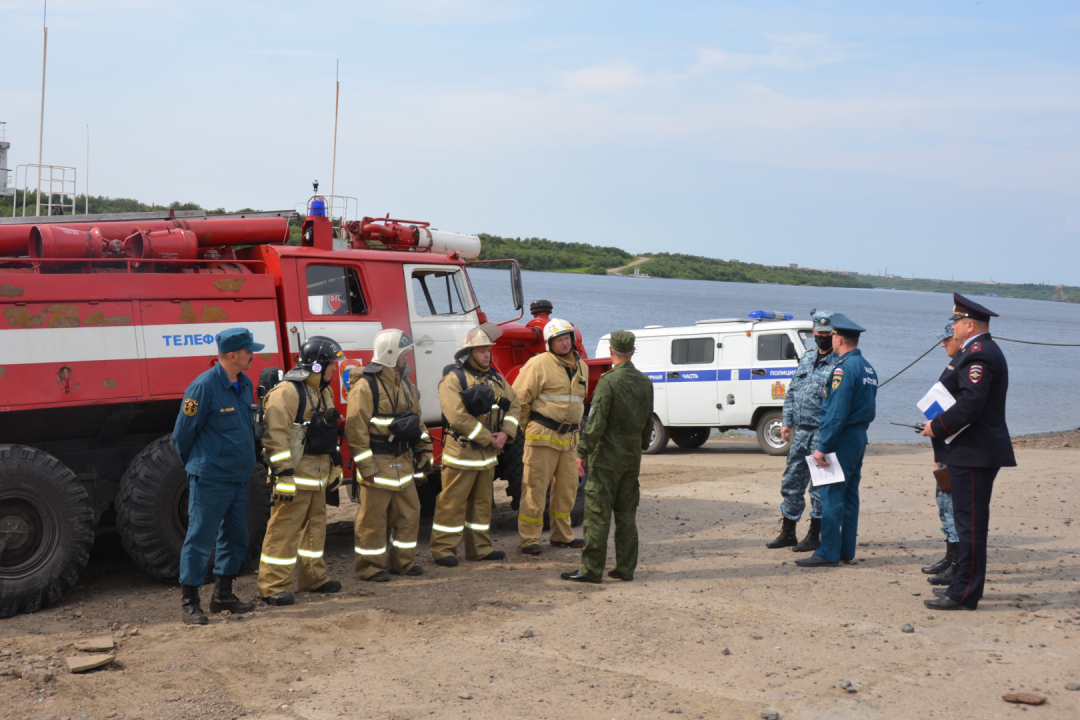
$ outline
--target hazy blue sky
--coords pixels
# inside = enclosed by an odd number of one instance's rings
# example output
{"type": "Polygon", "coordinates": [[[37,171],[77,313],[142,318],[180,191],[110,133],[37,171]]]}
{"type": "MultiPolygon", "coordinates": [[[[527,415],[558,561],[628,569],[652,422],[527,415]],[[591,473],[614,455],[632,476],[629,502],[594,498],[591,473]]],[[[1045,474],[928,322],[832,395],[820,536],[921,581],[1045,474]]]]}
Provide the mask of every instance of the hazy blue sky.
{"type": "MultiPolygon", "coordinates": [[[[746,261],[935,277],[1080,284],[1080,5],[1074,2],[632,2],[520,2],[496,0],[399,0],[376,2],[206,2],[54,0],[50,2],[44,162],[85,167],[85,125],[91,125],[91,192],[157,202],[194,201],[208,207],[285,209],[307,200],[314,177],[329,191],[335,61],[340,59],[342,84],[336,192],[359,197],[361,213],[428,220],[441,229],[614,245],[633,251],[670,250],[746,261]]],[[[0,0],[0,40],[4,48],[0,88],[0,120],[6,121],[12,164],[36,161],[41,67],[41,2],[0,0]]]]}

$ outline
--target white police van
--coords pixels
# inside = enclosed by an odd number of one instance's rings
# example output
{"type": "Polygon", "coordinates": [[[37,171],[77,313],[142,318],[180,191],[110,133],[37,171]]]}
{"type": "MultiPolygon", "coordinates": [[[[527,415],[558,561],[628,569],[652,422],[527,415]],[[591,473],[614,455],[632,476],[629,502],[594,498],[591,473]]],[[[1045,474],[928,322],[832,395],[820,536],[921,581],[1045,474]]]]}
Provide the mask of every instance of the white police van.
{"type": "MultiPolygon", "coordinates": [[[[769,455],[786,455],[790,444],[781,438],[782,410],[787,388],[805,349],[814,347],[812,321],[794,321],[791,314],[754,310],[746,320],[735,318],[703,320],[690,327],[665,328],[657,325],[633,331],[636,337],[634,365],[652,380],[654,388],[654,431],[652,444],[645,452],[653,455],[664,450],[670,437],[680,448],[697,448],[705,443],[712,430],[747,429],[756,430],[759,446],[769,455]]],[[[605,335],[598,343],[595,357],[610,356],[609,335],[605,335]]]]}

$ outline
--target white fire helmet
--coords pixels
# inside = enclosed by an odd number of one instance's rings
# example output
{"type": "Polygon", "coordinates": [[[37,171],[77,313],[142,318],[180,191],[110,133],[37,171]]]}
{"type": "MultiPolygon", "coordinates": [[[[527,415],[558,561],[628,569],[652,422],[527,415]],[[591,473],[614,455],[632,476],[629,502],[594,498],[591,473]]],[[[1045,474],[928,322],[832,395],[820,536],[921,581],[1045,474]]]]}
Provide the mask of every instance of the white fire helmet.
{"type": "Polygon", "coordinates": [[[400,356],[413,348],[414,341],[406,332],[396,329],[384,329],[375,335],[373,342],[373,354],[372,363],[388,367],[395,367],[400,356]]]}
{"type": "Polygon", "coordinates": [[[455,354],[455,359],[459,360],[467,356],[473,348],[493,346],[498,339],[503,333],[502,329],[494,323],[486,322],[479,326],[468,331],[460,349],[455,354]]]}
{"type": "Polygon", "coordinates": [[[567,321],[557,318],[553,318],[544,326],[543,335],[545,343],[550,348],[550,340],[566,334],[574,334],[574,327],[567,321]]]}

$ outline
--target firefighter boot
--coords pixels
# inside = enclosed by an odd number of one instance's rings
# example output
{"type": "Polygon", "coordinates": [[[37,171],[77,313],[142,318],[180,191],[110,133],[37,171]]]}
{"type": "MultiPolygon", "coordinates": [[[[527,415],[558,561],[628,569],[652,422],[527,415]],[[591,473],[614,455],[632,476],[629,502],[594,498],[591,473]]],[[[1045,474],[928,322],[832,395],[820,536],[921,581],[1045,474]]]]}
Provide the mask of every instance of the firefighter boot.
{"type": "Polygon", "coordinates": [[[208,624],[209,620],[201,608],[199,594],[199,586],[194,586],[182,585],[182,619],[185,624],[202,625],[208,624]]]}
{"type": "Polygon", "coordinates": [[[949,563],[937,574],[927,579],[931,585],[942,585],[946,586],[950,585],[957,569],[959,545],[959,543],[948,543],[946,559],[949,563]]]}
{"type": "Polygon", "coordinates": [[[810,526],[807,535],[796,546],[792,548],[793,552],[811,552],[817,549],[820,545],[820,536],[821,518],[810,518],[810,526]]]}
{"type": "Polygon", "coordinates": [[[782,528],[780,533],[776,539],[766,544],[767,548],[774,549],[795,546],[799,542],[796,533],[796,521],[786,518],[782,518],[782,528]]]}
{"type": "Polygon", "coordinates": [[[935,564],[921,568],[921,572],[928,575],[936,575],[944,570],[954,561],[950,559],[958,553],[958,544],[951,543],[947,543],[947,551],[945,556],[935,564]]]}
{"type": "Polygon", "coordinates": [[[231,613],[238,614],[252,612],[255,607],[254,603],[247,603],[240,600],[232,591],[232,584],[234,576],[215,575],[215,585],[210,604],[210,613],[217,613],[227,610],[231,613]]]}

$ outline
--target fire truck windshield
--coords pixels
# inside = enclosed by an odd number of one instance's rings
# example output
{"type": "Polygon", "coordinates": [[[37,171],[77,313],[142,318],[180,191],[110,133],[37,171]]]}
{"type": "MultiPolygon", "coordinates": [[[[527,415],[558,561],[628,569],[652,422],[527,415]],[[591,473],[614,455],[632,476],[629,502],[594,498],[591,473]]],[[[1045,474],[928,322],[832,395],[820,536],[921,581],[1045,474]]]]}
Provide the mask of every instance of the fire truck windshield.
{"type": "Polygon", "coordinates": [[[475,309],[466,279],[461,271],[456,268],[452,270],[415,269],[412,274],[413,293],[416,313],[421,316],[463,315],[475,309]]]}

